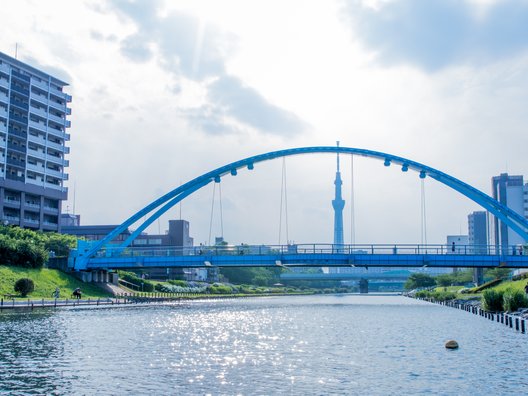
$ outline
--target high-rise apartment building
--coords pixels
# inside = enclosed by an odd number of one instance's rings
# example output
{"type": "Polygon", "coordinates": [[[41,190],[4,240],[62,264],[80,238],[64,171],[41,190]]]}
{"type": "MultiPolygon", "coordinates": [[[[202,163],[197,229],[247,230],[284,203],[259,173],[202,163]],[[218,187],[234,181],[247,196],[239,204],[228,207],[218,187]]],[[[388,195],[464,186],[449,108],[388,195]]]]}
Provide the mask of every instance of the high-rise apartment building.
{"type": "Polygon", "coordinates": [[[487,250],[488,240],[488,228],[487,211],[476,211],[468,215],[468,241],[473,254],[486,254],[487,250]]]}
{"type": "MultiPolygon", "coordinates": [[[[498,176],[492,177],[492,197],[512,210],[524,216],[525,215],[523,175],[513,176],[503,173],[498,176]]],[[[493,216],[493,227],[492,225],[493,239],[496,246],[500,246],[505,249],[525,243],[524,239],[511,229],[504,223],[497,218],[493,216]]]]}
{"type": "Polygon", "coordinates": [[[66,106],[71,100],[71,96],[62,91],[66,83],[48,74],[4,54],[0,52],[0,199],[1,221],[5,224],[12,224],[28,228],[51,231],[60,231],[61,202],[67,198],[67,190],[63,182],[69,178],[65,170],[69,164],[64,156],[70,152],[66,144],[70,137],[65,130],[70,127],[70,122],[66,118],[72,111],[66,106]]]}

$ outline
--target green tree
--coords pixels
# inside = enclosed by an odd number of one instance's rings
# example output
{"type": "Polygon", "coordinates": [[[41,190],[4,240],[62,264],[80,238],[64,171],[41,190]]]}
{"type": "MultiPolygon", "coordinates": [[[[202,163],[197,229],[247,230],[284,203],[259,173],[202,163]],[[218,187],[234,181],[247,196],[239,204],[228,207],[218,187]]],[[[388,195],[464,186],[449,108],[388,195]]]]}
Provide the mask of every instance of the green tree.
{"type": "Polygon", "coordinates": [[[454,282],[455,279],[454,278],[451,274],[442,274],[435,277],[438,286],[444,287],[451,286],[454,282]]]}
{"type": "Polygon", "coordinates": [[[29,294],[34,291],[34,281],[28,278],[22,278],[18,280],[17,280],[14,286],[14,291],[18,293],[23,297],[27,296],[29,294]]]}
{"type": "Polygon", "coordinates": [[[493,268],[491,269],[487,269],[485,272],[485,277],[487,277],[493,279],[504,279],[509,277],[511,272],[511,270],[507,268],[493,268]]]}
{"type": "Polygon", "coordinates": [[[431,276],[426,274],[418,273],[414,273],[409,276],[403,287],[408,290],[413,289],[425,287],[430,287],[436,285],[435,279],[431,276]]]}

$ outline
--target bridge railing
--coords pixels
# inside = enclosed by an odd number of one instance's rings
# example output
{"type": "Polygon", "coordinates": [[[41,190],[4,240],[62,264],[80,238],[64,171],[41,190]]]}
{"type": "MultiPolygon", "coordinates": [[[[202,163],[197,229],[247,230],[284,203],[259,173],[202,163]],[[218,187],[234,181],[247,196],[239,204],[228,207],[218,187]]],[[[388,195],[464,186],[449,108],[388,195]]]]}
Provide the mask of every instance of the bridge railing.
{"type": "Polygon", "coordinates": [[[425,245],[419,244],[365,244],[345,245],[323,244],[300,244],[296,245],[229,245],[182,247],[131,247],[124,249],[108,247],[97,252],[94,257],[144,257],[181,256],[205,256],[252,255],[262,256],[267,255],[301,254],[333,254],[356,255],[364,254],[417,255],[521,255],[528,255],[528,250],[524,247],[519,245],[515,246],[503,247],[492,245],[456,245],[434,244],[425,245]]]}

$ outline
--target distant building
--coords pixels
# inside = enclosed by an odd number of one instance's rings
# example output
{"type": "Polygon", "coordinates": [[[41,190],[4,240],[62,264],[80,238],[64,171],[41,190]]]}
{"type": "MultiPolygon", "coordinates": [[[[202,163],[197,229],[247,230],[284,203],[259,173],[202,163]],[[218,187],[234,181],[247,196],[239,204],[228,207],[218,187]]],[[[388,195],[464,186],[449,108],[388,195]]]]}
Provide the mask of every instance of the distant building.
{"type": "Polygon", "coordinates": [[[189,222],[185,220],[169,220],[169,228],[166,234],[155,235],[141,234],[133,241],[132,245],[138,247],[147,245],[150,246],[157,246],[188,247],[192,247],[194,243],[193,239],[189,234],[189,222]]]}
{"type": "Polygon", "coordinates": [[[468,215],[468,243],[472,249],[472,253],[479,254],[486,254],[488,249],[487,250],[487,246],[489,242],[488,233],[488,217],[486,211],[476,211],[468,215]]]}
{"type": "Polygon", "coordinates": [[[468,235],[452,235],[447,236],[446,249],[448,254],[468,254],[472,251],[469,245],[469,239],[468,235]]]}
{"type": "MultiPolygon", "coordinates": [[[[193,239],[189,234],[190,226],[188,221],[184,220],[169,220],[169,228],[167,232],[161,235],[141,233],[132,243],[132,247],[144,248],[164,247],[168,248],[173,247],[178,248],[193,247],[193,239]]],[[[63,214],[61,217],[62,227],[62,233],[73,235],[92,241],[101,240],[119,225],[80,225],[80,215],[63,214]]],[[[213,278],[214,281],[218,277],[214,270],[185,268],[151,268],[147,269],[141,269],[141,272],[154,279],[178,279],[183,277],[188,280],[194,280],[199,281],[213,278]]],[[[133,233],[128,227],[111,242],[115,244],[123,242],[133,233]]],[[[179,254],[188,254],[190,253],[182,248],[179,254]]]]}
{"type": "MultiPolygon", "coordinates": [[[[523,184],[523,176],[511,176],[505,173],[492,178],[492,197],[512,210],[526,217],[525,208],[526,206],[524,200],[526,188],[523,184]]],[[[504,223],[494,216],[492,229],[493,235],[493,240],[496,246],[500,246],[504,249],[508,249],[508,247],[523,244],[525,243],[524,239],[511,229],[504,223]]]]}
{"type": "Polygon", "coordinates": [[[79,226],[80,224],[80,215],[76,215],[67,213],[66,214],[62,213],[60,218],[60,222],[61,228],[65,226],[70,227],[75,226],[79,226]]]}
{"type": "Polygon", "coordinates": [[[524,210],[524,215],[527,220],[528,220],[528,184],[527,182],[524,186],[523,194],[524,210]]]}
{"type": "Polygon", "coordinates": [[[66,106],[71,100],[71,96],[63,92],[66,83],[44,72],[0,52],[0,201],[1,219],[4,224],[12,224],[27,228],[48,231],[59,231],[62,201],[67,199],[67,189],[63,183],[69,178],[65,171],[69,164],[64,155],[70,153],[66,143],[71,137],[65,130],[70,127],[70,122],[66,118],[72,111],[66,106]]]}

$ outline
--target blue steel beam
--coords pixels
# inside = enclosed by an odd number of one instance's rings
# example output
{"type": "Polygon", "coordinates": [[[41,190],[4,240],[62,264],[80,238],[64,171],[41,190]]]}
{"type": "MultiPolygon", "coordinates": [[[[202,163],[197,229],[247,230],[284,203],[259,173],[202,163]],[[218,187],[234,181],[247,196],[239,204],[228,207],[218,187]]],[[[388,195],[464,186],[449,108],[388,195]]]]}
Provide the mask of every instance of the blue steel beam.
{"type": "Polygon", "coordinates": [[[406,273],[394,273],[390,271],[386,273],[381,272],[375,273],[324,273],[280,273],[280,281],[310,280],[357,280],[362,279],[395,280],[406,281],[413,272],[407,271],[403,271],[406,273]]]}
{"type": "MultiPolygon", "coordinates": [[[[427,175],[464,195],[489,211],[510,227],[523,238],[528,240],[528,221],[515,212],[479,190],[457,179],[438,170],[412,160],[386,153],[364,149],[332,146],[318,146],[312,147],[297,148],[275,151],[250,157],[228,164],[206,173],[176,188],[149,204],[126,220],[103,239],[94,245],[86,252],[80,252],[78,260],[81,268],[86,265],[86,259],[94,255],[97,251],[110,242],[126,229],[157,208],[169,202],[164,208],[156,213],[165,212],[184,198],[183,192],[191,191],[186,196],[212,181],[219,182],[222,176],[229,174],[235,175],[238,169],[246,168],[253,169],[255,163],[266,161],[282,157],[305,154],[320,153],[337,153],[357,155],[382,160],[385,166],[397,164],[402,166],[402,171],[413,170],[419,173],[421,179],[427,175]]],[[[160,216],[155,214],[146,221],[150,223],[160,216]]]]}
{"type": "Polygon", "coordinates": [[[230,267],[326,267],[343,267],[347,266],[366,267],[432,267],[483,268],[503,267],[511,269],[528,267],[528,256],[524,255],[509,256],[495,255],[420,254],[373,254],[308,253],[294,254],[238,255],[160,256],[141,256],[93,257],[88,261],[87,270],[106,269],[105,270],[155,268],[160,267],[191,268],[230,267]]]}

